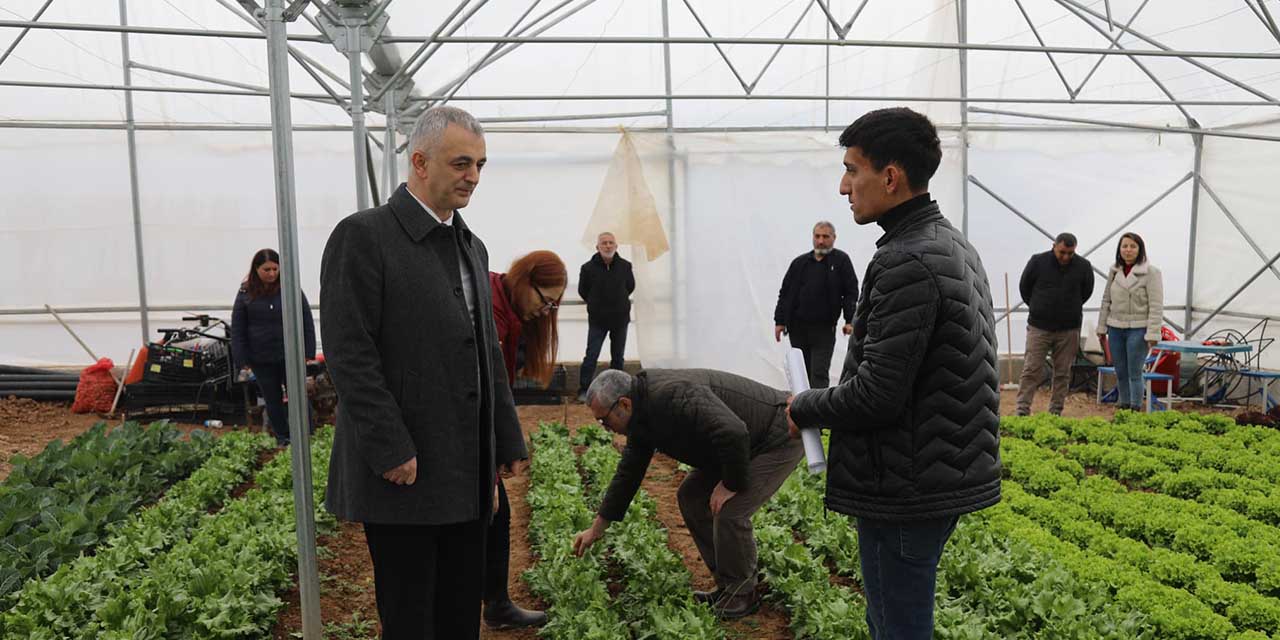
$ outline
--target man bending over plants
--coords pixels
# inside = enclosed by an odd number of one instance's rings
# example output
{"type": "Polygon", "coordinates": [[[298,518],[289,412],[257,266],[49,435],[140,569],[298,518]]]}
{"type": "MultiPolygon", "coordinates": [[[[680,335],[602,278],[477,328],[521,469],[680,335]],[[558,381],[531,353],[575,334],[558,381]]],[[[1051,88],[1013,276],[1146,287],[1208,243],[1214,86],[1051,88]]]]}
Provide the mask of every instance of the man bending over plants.
{"type": "Polygon", "coordinates": [[[803,456],[803,447],[787,435],[787,393],[730,373],[700,369],[643,371],[634,376],[613,368],[598,375],[587,390],[587,403],[598,423],[628,440],[592,527],[575,535],[574,551],[579,556],[604,535],[611,522],[622,520],[642,481],[655,450],[694,467],[679,487],[678,500],[683,518],[717,586],[710,592],[694,591],[694,598],[711,605],[721,619],[736,619],[752,614],[760,607],[756,592],[757,556],[751,516],[773,496],[803,456]]]}

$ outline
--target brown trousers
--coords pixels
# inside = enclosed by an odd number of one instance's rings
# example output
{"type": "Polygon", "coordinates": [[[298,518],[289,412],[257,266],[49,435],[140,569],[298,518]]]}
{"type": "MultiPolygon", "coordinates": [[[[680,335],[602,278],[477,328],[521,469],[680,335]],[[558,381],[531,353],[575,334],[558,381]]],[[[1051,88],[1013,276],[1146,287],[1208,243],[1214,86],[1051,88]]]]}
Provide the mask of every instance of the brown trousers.
{"type": "Polygon", "coordinates": [[[1036,390],[1044,378],[1046,356],[1052,353],[1052,366],[1053,372],[1051,398],[1049,408],[1050,413],[1061,415],[1071,380],[1071,368],[1079,349],[1080,328],[1058,331],[1046,331],[1027,325],[1026,350],[1017,401],[1017,415],[1029,415],[1036,390]]]}
{"type": "Polygon", "coordinates": [[[721,479],[719,473],[713,470],[693,469],[681,484],[678,491],[678,500],[682,515],[704,561],[720,589],[733,593],[750,593],[755,589],[757,578],[757,553],[751,516],[776,493],[804,456],[803,444],[798,440],[789,440],[786,444],[755,456],[749,462],[749,486],[724,504],[718,516],[712,516],[709,504],[712,492],[721,479]]]}

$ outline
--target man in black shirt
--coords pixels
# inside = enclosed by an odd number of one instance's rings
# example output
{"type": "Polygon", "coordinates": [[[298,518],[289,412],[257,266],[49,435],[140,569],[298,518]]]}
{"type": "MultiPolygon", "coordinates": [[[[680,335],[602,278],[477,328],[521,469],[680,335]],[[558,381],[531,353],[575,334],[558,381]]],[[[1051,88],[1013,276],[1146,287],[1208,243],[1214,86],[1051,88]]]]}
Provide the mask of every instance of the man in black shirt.
{"type": "Polygon", "coordinates": [[[788,335],[792,346],[802,350],[811,388],[829,387],[829,371],[835,343],[835,325],[842,312],[845,320],[843,331],[846,336],[852,333],[852,320],[858,295],[858,280],[848,254],[833,247],[837,235],[831,222],[821,220],[813,227],[813,250],[799,256],[793,260],[783,280],[774,314],[775,326],[775,340],[779,342],[784,333],[788,335]]]}
{"type": "Polygon", "coordinates": [[[1053,379],[1049,412],[1061,416],[1070,383],[1071,367],[1078,352],[1083,304],[1093,295],[1094,275],[1091,264],[1086,258],[1075,254],[1077,238],[1069,233],[1061,233],[1056,239],[1051,251],[1034,255],[1026,266],[1019,282],[1020,295],[1030,308],[1027,330],[1026,349],[1017,402],[1017,415],[1029,415],[1036,390],[1044,378],[1046,356],[1052,352],[1053,379]]]}
{"type": "Polygon", "coordinates": [[[587,349],[580,371],[580,387],[579,400],[584,402],[587,389],[593,378],[606,335],[610,340],[610,368],[619,370],[623,369],[625,348],[631,308],[630,296],[634,291],[636,284],[631,263],[617,255],[617,242],[613,233],[605,232],[598,235],[597,253],[581,267],[578,285],[579,296],[586,302],[589,327],[587,349]]]}

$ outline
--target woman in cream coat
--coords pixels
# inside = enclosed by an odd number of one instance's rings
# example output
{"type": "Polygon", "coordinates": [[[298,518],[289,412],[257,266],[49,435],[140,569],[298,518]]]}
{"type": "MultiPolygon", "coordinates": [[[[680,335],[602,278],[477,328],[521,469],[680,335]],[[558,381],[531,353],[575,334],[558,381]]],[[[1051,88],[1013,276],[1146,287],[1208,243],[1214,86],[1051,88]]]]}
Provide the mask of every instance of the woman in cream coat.
{"type": "Polygon", "coordinates": [[[1145,244],[1139,234],[1128,232],[1122,235],[1118,244],[1115,263],[1110,270],[1102,300],[1097,331],[1102,339],[1109,343],[1111,356],[1116,370],[1119,397],[1117,407],[1139,410],[1143,403],[1144,386],[1142,377],[1148,352],[1160,340],[1163,306],[1163,285],[1161,272],[1148,262],[1145,244]]]}

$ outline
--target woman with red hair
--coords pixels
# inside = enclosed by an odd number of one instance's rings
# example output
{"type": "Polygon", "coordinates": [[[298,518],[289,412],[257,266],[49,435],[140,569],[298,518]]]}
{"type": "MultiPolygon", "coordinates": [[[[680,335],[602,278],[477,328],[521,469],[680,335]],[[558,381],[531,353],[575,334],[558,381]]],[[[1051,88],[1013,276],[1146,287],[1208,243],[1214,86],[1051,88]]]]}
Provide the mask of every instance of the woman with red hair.
{"type": "MultiPolygon", "coordinates": [[[[541,250],[532,252],[515,260],[506,274],[490,273],[493,311],[499,340],[506,367],[508,381],[514,388],[517,372],[546,386],[551,378],[558,346],[557,322],[559,305],[567,285],[567,270],[562,260],[553,252],[541,250]]],[[[497,483],[498,507],[488,533],[483,617],[487,626],[495,629],[540,626],[546,622],[546,613],[522,609],[510,600],[508,589],[510,507],[505,489],[500,478],[497,483]]]]}

